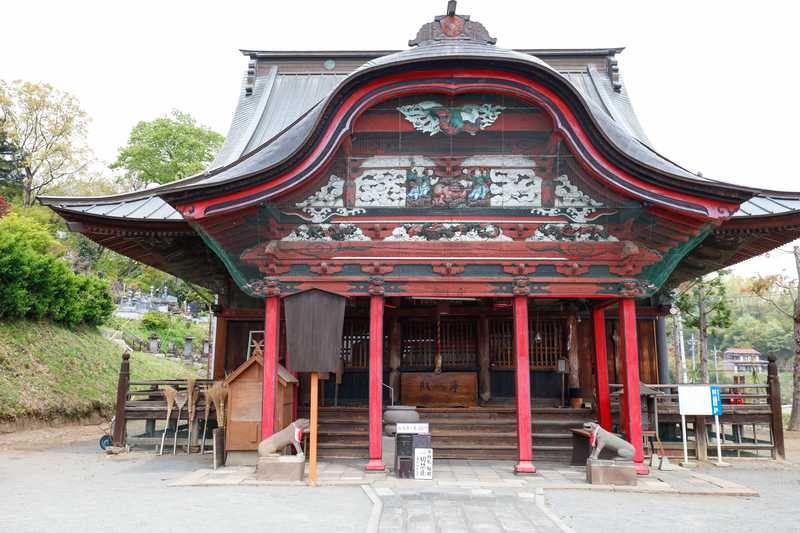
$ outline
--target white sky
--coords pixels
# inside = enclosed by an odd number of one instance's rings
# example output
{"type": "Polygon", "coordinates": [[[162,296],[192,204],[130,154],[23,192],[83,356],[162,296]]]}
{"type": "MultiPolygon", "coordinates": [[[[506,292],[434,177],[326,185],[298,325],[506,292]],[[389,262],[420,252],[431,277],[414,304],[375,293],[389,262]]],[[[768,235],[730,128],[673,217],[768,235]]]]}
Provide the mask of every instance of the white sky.
{"type": "MultiPolygon", "coordinates": [[[[800,49],[800,4],[790,1],[764,0],[757,2],[703,0],[659,2],[645,1],[562,1],[460,0],[458,11],[481,21],[504,48],[627,47],[619,58],[623,79],[645,131],[660,153],[693,171],[730,182],[780,190],[800,190],[800,171],[795,161],[800,121],[798,53],[800,49]]],[[[108,2],[4,1],[0,37],[0,79],[46,82],[77,96],[92,119],[90,143],[99,158],[110,163],[137,121],[152,119],[178,107],[223,134],[227,132],[247,60],[237,49],[307,50],[332,49],[402,49],[423,23],[444,12],[446,0],[356,0],[277,2],[146,0],[108,2]]],[[[743,274],[791,269],[791,255],[779,254],[749,262],[736,269],[743,274]]]]}

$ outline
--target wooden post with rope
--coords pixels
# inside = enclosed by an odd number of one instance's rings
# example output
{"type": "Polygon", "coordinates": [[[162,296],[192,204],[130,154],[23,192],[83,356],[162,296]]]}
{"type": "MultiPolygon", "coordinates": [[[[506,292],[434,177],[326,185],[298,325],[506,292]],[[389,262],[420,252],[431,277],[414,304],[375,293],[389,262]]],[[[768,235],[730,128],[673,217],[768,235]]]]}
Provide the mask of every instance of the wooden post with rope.
{"type": "Polygon", "coordinates": [[[123,355],[119,375],[118,384],[112,440],[115,447],[123,447],[125,444],[125,438],[126,420],[125,409],[129,385],[129,366],[130,352],[126,349],[123,355]]]}

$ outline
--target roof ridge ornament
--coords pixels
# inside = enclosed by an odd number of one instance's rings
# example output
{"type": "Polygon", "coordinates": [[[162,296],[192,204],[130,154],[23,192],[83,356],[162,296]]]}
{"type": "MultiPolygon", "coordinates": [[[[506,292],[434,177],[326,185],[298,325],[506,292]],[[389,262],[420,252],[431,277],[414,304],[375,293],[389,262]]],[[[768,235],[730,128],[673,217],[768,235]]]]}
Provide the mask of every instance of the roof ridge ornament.
{"type": "Polygon", "coordinates": [[[434,22],[424,24],[418,32],[416,38],[409,41],[409,46],[423,46],[443,41],[452,40],[472,41],[492,45],[496,44],[497,39],[490,36],[485,27],[479,22],[471,21],[469,15],[456,15],[457,0],[449,0],[447,6],[447,14],[434,17],[434,22]]]}

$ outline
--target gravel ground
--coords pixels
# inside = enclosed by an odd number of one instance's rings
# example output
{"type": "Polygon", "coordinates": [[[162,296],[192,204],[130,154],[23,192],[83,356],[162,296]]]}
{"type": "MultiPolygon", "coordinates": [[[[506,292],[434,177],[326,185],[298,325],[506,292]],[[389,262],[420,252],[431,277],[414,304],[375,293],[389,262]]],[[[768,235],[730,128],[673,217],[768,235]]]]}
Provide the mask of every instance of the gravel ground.
{"type": "Polygon", "coordinates": [[[173,532],[221,531],[346,532],[364,532],[373,504],[360,487],[321,487],[311,490],[301,487],[167,487],[169,481],[208,464],[211,455],[174,458],[170,456],[158,457],[151,454],[137,453],[114,457],[103,455],[97,444],[97,430],[72,428],[60,432],[71,432],[73,437],[49,450],[30,438],[48,434],[31,432],[27,440],[19,433],[14,437],[4,436],[0,443],[0,532],[168,531],[173,532]]]}
{"type": "MultiPolygon", "coordinates": [[[[373,504],[358,485],[314,488],[249,486],[171,487],[167,484],[209,464],[210,456],[157,457],[143,451],[121,456],[105,456],[96,445],[101,432],[94,426],[73,426],[0,435],[0,532],[161,531],[217,531],[364,532],[373,504]]],[[[701,467],[700,471],[759,490],[761,497],[682,496],[578,491],[544,491],[548,509],[576,532],[613,531],[621,533],[705,531],[800,532],[796,501],[800,483],[800,466],[762,461],[738,462],[734,468],[701,467]]],[[[533,502],[513,501],[510,507],[505,497],[458,494],[456,490],[431,496],[410,494],[385,500],[385,519],[421,513],[427,519],[403,524],[399,531],[457,531],[465,524],[468,530],[493,531],[513,530],[527,519],[529,531],[550,531],[552,525],[536,512],[533,502]]],[[[800,435],[789,433],[787,439],[788,460],[800,463],[800,435]]],[[[388,532],[394,520],[382,520],[381,527],[388,532]]]]}
{"type": "Polygon", "coordinates": [[[800,522],[798,518],[797,495],[800,488],[800,469],[794,466],[760,462],[756,463],[738,463],[732,468],[702,467],[699,471],[759,490],[760,497],[686,496],[564,491],[547,492],[547,502],[564,523],[578,532],[594,532],[601,522],[604,530],[620,533],[661,533],[704,531],[725,533],[742,531],[779,533],[800,531],[800,522]]]}

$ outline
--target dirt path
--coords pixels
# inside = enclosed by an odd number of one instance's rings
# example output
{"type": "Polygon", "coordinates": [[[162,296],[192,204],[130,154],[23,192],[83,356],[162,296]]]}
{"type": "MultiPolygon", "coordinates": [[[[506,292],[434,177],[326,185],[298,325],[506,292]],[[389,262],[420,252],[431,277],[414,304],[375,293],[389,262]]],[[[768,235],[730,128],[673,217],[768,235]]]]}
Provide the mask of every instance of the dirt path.
{"type": "Polygon", "coordinates": [[[784,431],[784,438],[787,460],[794,463],[800,464],[800,431],[784,431]]]}
{"type": "Polygon", "coordinates": [[[104,433],[101,425],[94,424],[82,425],[73,424],[61,426],[19,431],[0,435],[0,450],[29,451],[34,451],[47,449],[73,443],[85,441],[97,441],[104,433]]]}

